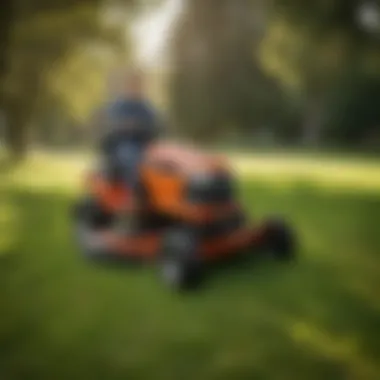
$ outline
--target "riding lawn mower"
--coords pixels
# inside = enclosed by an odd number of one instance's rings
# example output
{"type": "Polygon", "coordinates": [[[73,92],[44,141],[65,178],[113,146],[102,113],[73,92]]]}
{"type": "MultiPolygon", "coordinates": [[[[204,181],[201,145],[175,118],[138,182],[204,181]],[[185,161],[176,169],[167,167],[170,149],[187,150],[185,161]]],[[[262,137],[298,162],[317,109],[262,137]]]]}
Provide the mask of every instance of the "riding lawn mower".
{"type": "Polygon", "coordinates": [[[121,258],[153,263],[158,267],[159,275],[169,287],[176,289],[191,289],[200,285],[205,277],[208,265],[232,257],[257,254],[259,252],[270,252],[276,259],[287,260],[293,257],[295,249],[295,235],[291,228],[284,220],[276,218],[252,225],[237,198],[235,190],[235,178],[233,172],[222,158],[198,150],[193,147],[173,143],[158,141],[148,147],[139,166],[138,197],[139,210],[136,214],[136,230],[132,233],[125,233],[117,227],[120,214],[130,200],[131,194],[126,184],[106,168],[98,167],[87,175],[85,186],[85,195],[76,202],[74,215],[76,231],[80,248],[88,257],[95,259],[121,258]]]}

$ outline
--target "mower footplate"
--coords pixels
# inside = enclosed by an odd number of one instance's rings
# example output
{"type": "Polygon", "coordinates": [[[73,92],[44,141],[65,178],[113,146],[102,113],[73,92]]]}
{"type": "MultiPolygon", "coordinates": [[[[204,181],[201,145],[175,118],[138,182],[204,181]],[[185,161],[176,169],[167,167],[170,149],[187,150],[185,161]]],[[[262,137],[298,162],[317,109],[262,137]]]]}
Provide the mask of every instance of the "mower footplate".
{"type": "Polygon", "coordinates": [[[147,232],[134,235],[122,235],[113,231],[104,231],[102,234],[102,238],[107,246],[109,247],[108,251],[113,253],[118,256],[135,257],[136,259],[147,260],[154,259],[159,249],[160,239],[160,233],[147,232]]]}
{"type": "Polygon", "coordinates": [[[264,236],[265,232],[263,228],[245,227],[232,232],[228,235],[214,239],[211,241],[205,241],[202,246],[202,250],[201,254],[205,261],[215,261],[225,257],[236,255],[238,252],[259,246],[264,236]]]}

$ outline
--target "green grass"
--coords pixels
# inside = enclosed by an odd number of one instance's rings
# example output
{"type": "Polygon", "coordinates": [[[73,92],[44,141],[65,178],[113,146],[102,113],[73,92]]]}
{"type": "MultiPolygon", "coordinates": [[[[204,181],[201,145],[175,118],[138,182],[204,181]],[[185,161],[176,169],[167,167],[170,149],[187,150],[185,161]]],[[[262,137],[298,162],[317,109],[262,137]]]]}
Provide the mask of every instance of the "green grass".
{"type": "Polygon", "coordinates": [[[360,186],[337,186],[322,187],[309,178],[292,177],[286,186],[280,186],[280,182],[248,179],[241,183],[242,198],[252,216],[262,217],[268,214],[281,213],[289,217],[299,233],[301,245],[299,261],[286,267],[275,263],[248,264],[242,268],[228,268],[212,275],[202,291],[192,295],[182,296],[169,293],[158,281],[152,268],[108,268],[91,265],[80,257],[71,238],[68,210],[76,194],[78,173],[55,160],[37,161],[17,172],[3,172],[0,182],[0,378],[5,380],[130,379],[189,379],[340,380],[376,380],[380,377],[380,192],[374,188],[360,190],[360,186]]]}

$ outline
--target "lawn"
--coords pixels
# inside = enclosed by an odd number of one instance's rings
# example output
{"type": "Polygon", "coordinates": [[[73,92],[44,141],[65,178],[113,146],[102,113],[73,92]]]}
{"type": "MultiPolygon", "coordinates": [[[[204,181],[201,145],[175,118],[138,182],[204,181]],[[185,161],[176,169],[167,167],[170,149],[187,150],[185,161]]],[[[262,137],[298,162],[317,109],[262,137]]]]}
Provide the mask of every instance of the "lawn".
{"type": "Polygon", "coordinates": [[[172,294],[162,287],[151,268],[108,268],[91,265],[80,257],[71,238],[68,210],[78,190],[78,182],[83,164],[57,157],[39,157],[13,173],[3,169],[0,180],[0,379],[9,380],[125,379],[202,380],[222,379],[305,380],[375,380],[380,378],[380,191],[378,184],[380,165],[372,160],[368,164],[315,159],[308,167],[303,159],[298,162],[262,157],[235,163],[246,176],[240,183],[241,196],[253,218],[275,213],[284,213],[297,227],[301,244],[298,262],[288,266],[269,262],[258,264],[250,263],[241,268],[228,268],[213,275],[202,291],[187,296],[172,294]]]}

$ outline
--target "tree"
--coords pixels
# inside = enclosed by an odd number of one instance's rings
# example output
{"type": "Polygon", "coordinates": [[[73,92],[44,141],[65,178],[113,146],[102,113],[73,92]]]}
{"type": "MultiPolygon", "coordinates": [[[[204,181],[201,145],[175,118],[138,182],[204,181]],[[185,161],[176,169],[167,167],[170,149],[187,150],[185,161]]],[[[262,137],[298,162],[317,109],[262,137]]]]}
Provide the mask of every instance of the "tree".
{"type": "Polygon", "coordinates": [[[172,70],[170,94],[171,108],[176,122],[186,134],[201,138],[213,139],[234,127],[249,132],[273,117],[273,103],[281,97],[275,82],[265,75],[252,51],[261,37],[261,29],[256,27],[262,20],[262,2],[249,0],[196,0],[186,2],[187,6],[176,25],[172,47],[172,70]]]}
{"type": "MultiPolygon", "coordinates": [[[[38,110],[39,100],[46,98],[48,92],[52,87],[52,73],[62,72],[63,62],[69,60],[70,56],[96,42],[101,44],[115,47],[118,51],[122,51],[123,41],[125,30],[119,26],[105,25],[99,12],[103,3],[99,0],[87,0],[78,2],[74,0],[58,0],[54,1],[40,0],[31,2],[27,0],[17,0],[10,4],[6,2],[8,14],[2,27],[1,41],[2,85],[1,107],[4,111],[8,125],[7,144],[15,157],[21,157],[25,154],[32,120],[38,110]]],[[[135,6],[138,2],[125,0],[120,3],[130,6],[135,6]]]]}
{"type": "Polygon", "coordinates": [[[370,33],[358,22],[358,14],[362,1],[353,0],[349,1],[343,0],[305,2],[298,0],[274,0],[265,37],[262,43],[261,58],[264,66],[268,72],[275,77],[292,93],[296,93],[304,102],[305,113],[304,130],[304,137],[308,143],[318,143],[323,134],[323,114],[328,93],[341,83],[340,79],[343,72],[349,73],[361,67],[374,67],[379,58],[378,36],[370,33]]]}
{"type": "Polygon", "coordinates": [[[350,79],[344,78],[341,85],[336,92],[332,94],[326,114],[327,114],[328,138],[335,143],[341,143],[351,146],[366,145],[379,147],[380,139],[380,109],[378,106],[380,103],[380,76],[359,73],[351,73],[350,79]]]}

